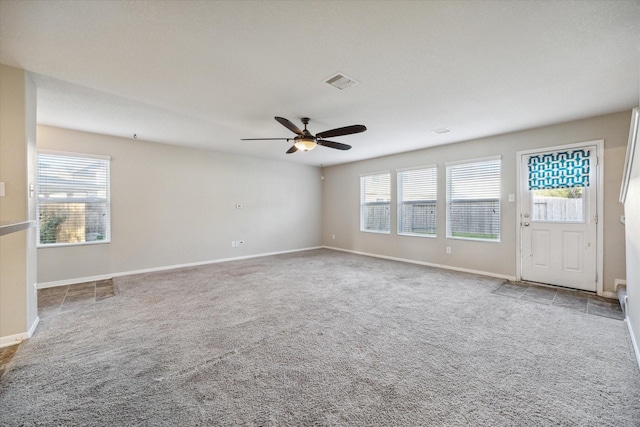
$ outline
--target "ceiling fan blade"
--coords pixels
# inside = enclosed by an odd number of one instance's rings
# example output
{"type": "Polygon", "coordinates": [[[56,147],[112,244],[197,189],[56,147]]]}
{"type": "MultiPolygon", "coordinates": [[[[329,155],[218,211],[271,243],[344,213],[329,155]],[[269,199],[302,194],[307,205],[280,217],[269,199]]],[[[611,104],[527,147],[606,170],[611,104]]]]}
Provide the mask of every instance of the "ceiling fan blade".
{"type": "Polygon", "coordinates": [[[292,139],[293,138],[244,138],[246,139],[241,139],[242,141],[261,140],[284,140],[288,141],[292,139]]]}
{"type": "Polygon", "coordinates": [[[303,133],[297,126],[287,119],[285,118],[279,117],[275,117],[275,120],[293,132],[299,135],[303,133]]]}
{"type": "Polygon", "coordinates": [[[294,144],[286,153],[286,154],[290,154],[295,152],[298,151],[298,150],[294,144]]]}
{"type": "Polygon", "coordinates": [[[341,150],[348,150],[352,148],[350,145],[345,144],[326,140],[319,139],[315,142],[319,145],[341,150]]]}
{"type": "Polygon", "coordinates": [[[349,126],[343,127],[321,132],[316,135],[317,138],[324,138],[340,136],[353,134],[362,132],[366,131],[366,127],[363,125],[353,125],[349,126]]]}

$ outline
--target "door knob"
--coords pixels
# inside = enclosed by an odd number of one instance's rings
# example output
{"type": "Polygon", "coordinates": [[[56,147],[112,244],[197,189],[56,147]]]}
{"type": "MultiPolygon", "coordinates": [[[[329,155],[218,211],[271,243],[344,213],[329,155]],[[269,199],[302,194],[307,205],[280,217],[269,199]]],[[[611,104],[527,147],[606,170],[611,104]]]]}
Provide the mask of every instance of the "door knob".
{"type": "Polygon", "coordinates": [[[525,226],[529,226],[530,225],[529,222],[524,222],[523,225],[525,226]]]}

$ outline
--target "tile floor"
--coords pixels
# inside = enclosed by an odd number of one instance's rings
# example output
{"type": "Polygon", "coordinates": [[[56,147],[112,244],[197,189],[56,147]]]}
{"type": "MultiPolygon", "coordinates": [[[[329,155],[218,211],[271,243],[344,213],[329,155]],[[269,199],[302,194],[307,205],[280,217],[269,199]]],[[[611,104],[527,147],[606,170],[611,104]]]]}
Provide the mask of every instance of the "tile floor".
{"type": "Polygon", "coordinates": [[[12,359],[20,344],[16,344],[11,346],[0,348],[0,378],[2,378],[12,359]]]}
{"type": "Polygon", "coordinates": [[[585,313],[606,317],[619,320],[624,320],[624,315],[618,300],[610,299],[597,296],[590,293],[575,290],[552,287],[530,283],[514,282],[505,282],[495,290],[493,292],[497,294],[518,299],[532,301],[538,303],[549,305],[559,306],[585,313]]]}
{"type": "Polygon", "coordinates": [[[107,298],[113,297],[115,292],[112,278],[106,280],[40,289],[38,292],[38,312],[41,320],[48,317],[59,314],[76,310],[93,304],[107,298]]]}
{"type": "MultiPolygon", "coordinates": [[[[115,296],[116,294],[112,279],[48,288],[38,290],[38,313],[41,320],[49,317],[76,310],[92,305],[102,300],[115,296]]],[[[8,367],[20,344],[16,345],[0,348],[0,379],[8,367]]]]}

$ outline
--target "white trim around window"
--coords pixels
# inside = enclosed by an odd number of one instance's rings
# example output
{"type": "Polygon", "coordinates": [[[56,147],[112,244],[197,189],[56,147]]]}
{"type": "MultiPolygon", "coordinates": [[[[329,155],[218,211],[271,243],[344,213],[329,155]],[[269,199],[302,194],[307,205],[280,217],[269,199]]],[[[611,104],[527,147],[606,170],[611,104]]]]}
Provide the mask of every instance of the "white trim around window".
{"type": "Polygon", "coordinates": [[[445,163],[446,167],[446,237],[452,239],[473,240],[491,242],[500,242],[501,228],[501,156],[496,156],[445,163]]]}
{"type": "Polygon", "coordinates": [[[437,237],[437,205],[438,169],[437,164],[429,165],[396,170],[397,184],[397,234],[404,236],[427,237],[433,238],[437,237]]]}
{"type": "Polygon", "coordinates": [[[360,175],[360,231],[367,232],[385,234],[390,234],[391,194],[391,174],[389,170],[383,172],[364,174],[360,175]]]}
{"type": "Polygon", "coordinates": [[[36,205],[38,221],[37,246],[43,248],[76,245],[99,244],[109,243],[111,235],[110,206],[110,157],[104,156],[44,150],[39,150],[37,156],[37,196],[36,205]]]}

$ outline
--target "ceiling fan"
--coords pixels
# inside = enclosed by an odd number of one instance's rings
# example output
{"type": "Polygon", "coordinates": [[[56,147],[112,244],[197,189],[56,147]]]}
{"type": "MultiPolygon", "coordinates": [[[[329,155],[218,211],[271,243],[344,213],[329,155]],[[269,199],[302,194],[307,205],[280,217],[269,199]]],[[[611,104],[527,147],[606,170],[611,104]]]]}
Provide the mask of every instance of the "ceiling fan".
{"type": "Polygon", "coordinates": [[[310,119],[305,117],[301,119],[305,130],[301,130],[293,123],[286,118],[278,117],[274,119],[297,135],[292,138],[256,138],[240,139],[244,141],[255,140],[284,140],[288,141],[293,140],[295,144],[285,154],[290,154],[299,151],[310,151],[318,145],[341,150],[349,150],[352,146],[345,144],[323,139],[333,137],[348,135],[363,132],[367,129],[364,125],[353,125],[334,129],[321,132],[315,135],[311,134],[307,129],[307,125],[310,119]]]}

